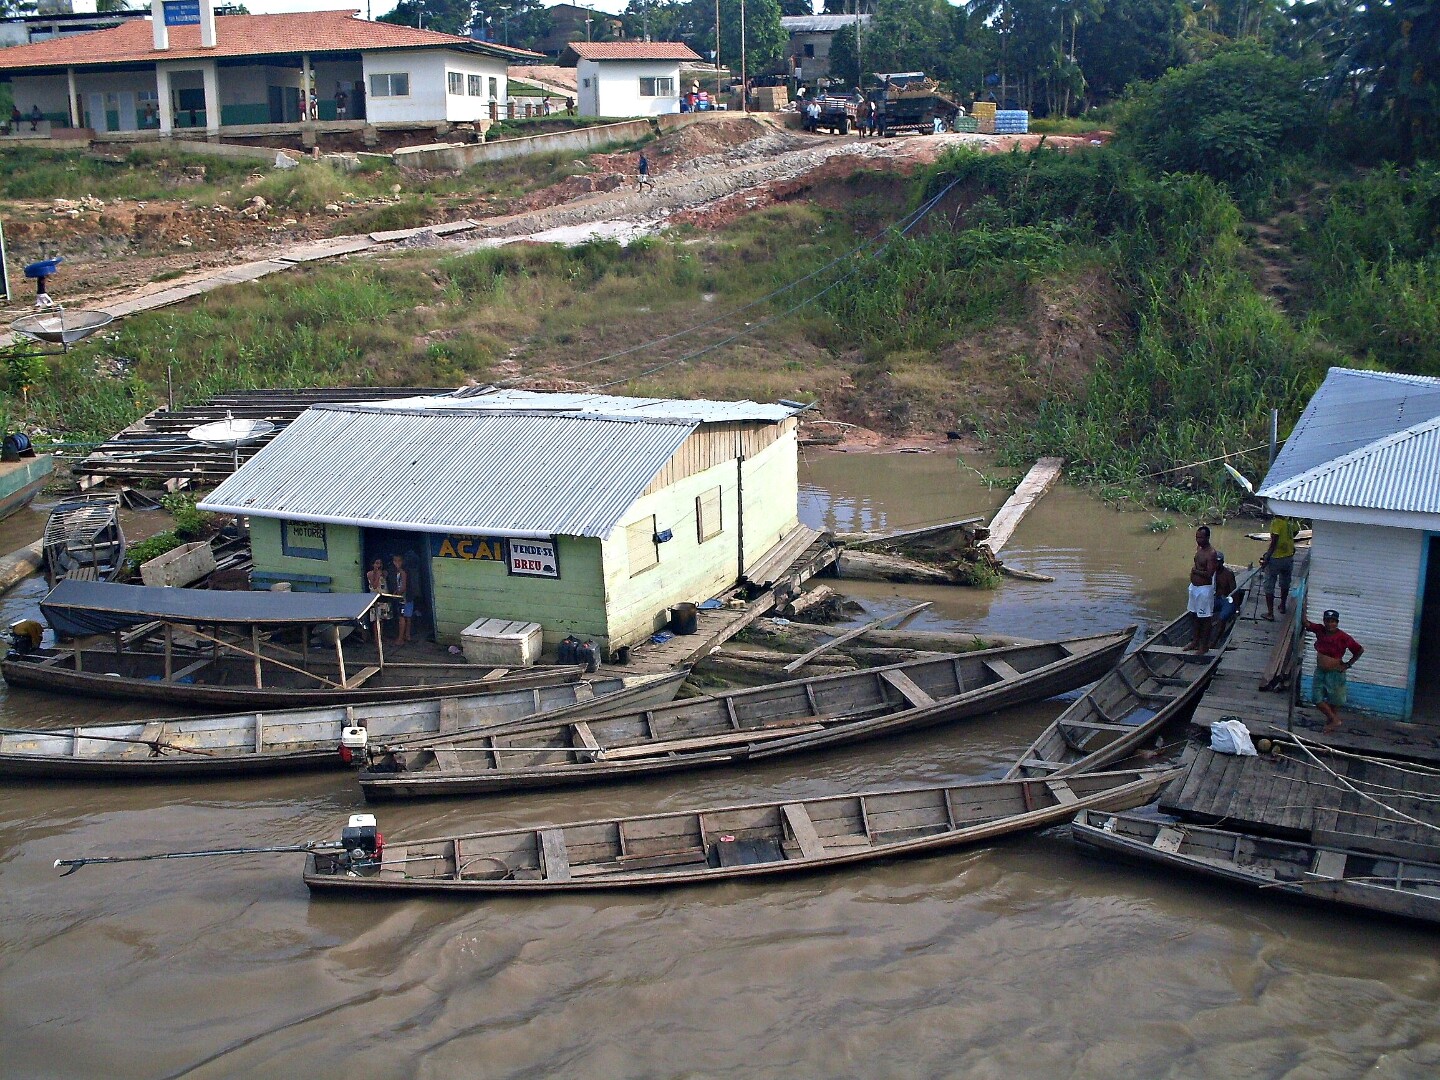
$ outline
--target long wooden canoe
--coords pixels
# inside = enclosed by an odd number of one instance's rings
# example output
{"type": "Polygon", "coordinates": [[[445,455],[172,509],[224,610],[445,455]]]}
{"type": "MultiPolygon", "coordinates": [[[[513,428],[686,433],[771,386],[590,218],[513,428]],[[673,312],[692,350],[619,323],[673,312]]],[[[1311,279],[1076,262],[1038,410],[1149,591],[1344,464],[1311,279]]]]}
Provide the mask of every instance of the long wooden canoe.
{"type": "Polygon", "coordinates": [[[115,698],[207,709],[280,708],[479,694],[578,681],[585,669],[571,665],[547,665],[509,670],[464,664],[386,662],[383,667],[369,665],[347,673],[342,683],[337,665],[327,662],[311,662],[308,676],[282,668],[271,668],[263,687],[256,687],[253,661],[244,657],[204,654],[172,659],[172,680],[164,680],[165,658],[162,653],[97,649],[81,650],[78,666],[74,649],[43,649],[25,656],[12,654],[0,661],[0,671],[8,685],[57,693],[115,698]]]}
{"type": "Polygon", "coordinates": [[[1133,627],[1115,633],[1018,646],[803,679],[714,696],[688,699],[660,709],[636,710],[587,721],[544,723],[500,737],[402,748],[378,759],[359,776],[367,798],[456,795],[601,782],[806,751],[959,720],[1060,693],[1091,681],[1113,666],[1135,633],[1133,627]]]}
{"type": "Polygon", "coordinates": [[[673,699],[688,671],[655,675],[608,678],[466,696],[201,717],[189,717],[74,727],[52,731],[0,730],[0,776],[65,779],[152,780],[227,775],[247,775],[304,769],[347,767],[338,751],[345,727],[364,727],[370,739],[390,741],[407,738],[459,737],[502,731],[537,715],[578,719],[614,710],[664,705],[673,699]]]}
{"type": "Polygon", "coordinates": [[[1072,823],[1072,835],[1078,846],[1097,852],[1200,875],[1263,892],[1440,924],[1440,863],[1428,863],[1182,823],[1159,816],[1085,810],[1072,823]]]}
{"type": "Polygon", "coordinates": [[[1188,613],[1166,625],[1127,656],[1057,718],[1006,773],[1005,779],[1038,776],[1064,776],[1105,767],[1129,756],[1173,720],[1180,719],[1193,710],[1215,670],[1234,619],[1205,655],[1189,651],[1194,642],[1194,621],[1188,613]]]}
{"type": "Polygon", "coordinates": [[[1020,831],[1053,825],[1088,807],[1123,809],[1145,802],[1174,772],[1157,769],[1085,775],[1061,780],[992,781],[908,790],[895,790],[597,820],[387,843],[378,862],[355,862],[319,851],[307,857],[304,880],[311,889],[363,892],[516,893],[631,887],[654,887],[808,871],[979,843],[1020,831]]]}

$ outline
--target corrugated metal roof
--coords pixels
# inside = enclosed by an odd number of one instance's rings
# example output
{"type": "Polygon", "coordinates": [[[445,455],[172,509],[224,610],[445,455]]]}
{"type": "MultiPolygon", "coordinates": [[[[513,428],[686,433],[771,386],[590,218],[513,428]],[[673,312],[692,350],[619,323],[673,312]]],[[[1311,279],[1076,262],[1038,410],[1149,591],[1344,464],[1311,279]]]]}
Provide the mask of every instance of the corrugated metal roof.
{"type": "Polygon", "coordinates": [[[1440,514],[1440,416],[1373,443],[1259,492],[1264,497],[1296,503],[1440,514]]]}
{"type": "Polygon", "coordinates": [[[1259,495],[1286,502],[1440,514],[1440,379],[1333,368],[1312,399],[1259,488],[1259,495]]]}
{"type": "Polygon", "coordinates": [[[606,536],[698,423],[672,419],[606,418],[507,411],[383,409],[371,406],[327,405],[311,408],[201,503],[203,510],[353,525],[474,534],[606,536]]]}
{"type": "MultiPolygon", "coordinates": [[[[857,21],[857,15],[812,15],[810,16],[782,16],[781,21],[782,28],[788,33],[834,32],[848,26],[853,26],[857,21]]],[[[868,24],[873,17],[867,14],[858,16],[858,20],[863,24],[868,24]]]]}
{"type": "Polygon", "coordinates": [[[1440,379],[1333,367],[1307,406],[1261,484],[1260,494],[1283,482],[1424,421],[1440,416],[1440,379]]]}
{"type": "Polygon", "coordinates": [[[485,386],[465,389],[450,395],[399,399],[377,404],[377,408],[440,410],[458,409],[475,411],[524,410],[559,414],[681,420],[703,423],[754,421],[768,423],[779,422],[800,411],[795,405],[761,404],[746,400],[734,401],[655,399],[584,393],[556,393],[485,386]]]}

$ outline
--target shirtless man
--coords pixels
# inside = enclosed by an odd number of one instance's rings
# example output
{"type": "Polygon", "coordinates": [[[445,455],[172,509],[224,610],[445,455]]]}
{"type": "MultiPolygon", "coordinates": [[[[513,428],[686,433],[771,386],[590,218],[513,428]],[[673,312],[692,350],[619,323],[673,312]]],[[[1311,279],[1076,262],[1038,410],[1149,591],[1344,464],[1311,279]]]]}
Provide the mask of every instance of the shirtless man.
{"type": "Polygon", "coordinates": [[[1190,575],[1187,610],[1194,616],[1195,624],[1193,651],[1202,654],[1208,651],[1214,620],[1215,593],[1214,580],[1220,564],[1217,552],[1210,544],[1211,529],[1202,525],[1197,530],[1195,535],[1197,546],[1190,575]]]}

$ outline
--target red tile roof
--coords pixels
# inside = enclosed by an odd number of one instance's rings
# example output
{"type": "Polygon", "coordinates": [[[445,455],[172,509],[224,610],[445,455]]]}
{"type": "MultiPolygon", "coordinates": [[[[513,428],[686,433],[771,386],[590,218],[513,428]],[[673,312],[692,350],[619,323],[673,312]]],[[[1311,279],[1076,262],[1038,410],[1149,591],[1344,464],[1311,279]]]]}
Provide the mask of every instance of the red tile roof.
{"type": "Polygon", "coordinates": [[[581,58],[594,61],[623,60],[701,60],[699,56],[686,45],[678,42],[571,42],[566,48],[581,58]]]}
{"type": "Polygon", "coordinates": [[[0,71],[73,65],[90,66],[163,60],[413,48],[461,47],[508,59],[543,58],[532,51],[430,31],[359,19],[355,9],[265,15],[216,16],[216,44],[212,49],[200,47],[200,26],[192,25],[169,28],[169,50],[155,50],[150,19],[130,19],[112,28],[0,50],[0,71]]]}

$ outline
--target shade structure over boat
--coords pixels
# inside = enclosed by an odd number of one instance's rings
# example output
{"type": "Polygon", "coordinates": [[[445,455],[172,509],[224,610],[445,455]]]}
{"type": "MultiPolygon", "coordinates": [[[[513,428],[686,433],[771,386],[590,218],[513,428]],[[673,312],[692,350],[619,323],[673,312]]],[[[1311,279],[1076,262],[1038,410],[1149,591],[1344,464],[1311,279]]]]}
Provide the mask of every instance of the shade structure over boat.
{"type": "Polygon", "coordinates": [[[374,593],[286,593],[200,590],[177,588],[137,586],[105,582],[64,579],[39,604],[46,621],[59,633],[76,636],[115,632],[156,620],[191,625],[244,624],[283,625],[349,624],[364,619],[381,597],[374,593]]]}

